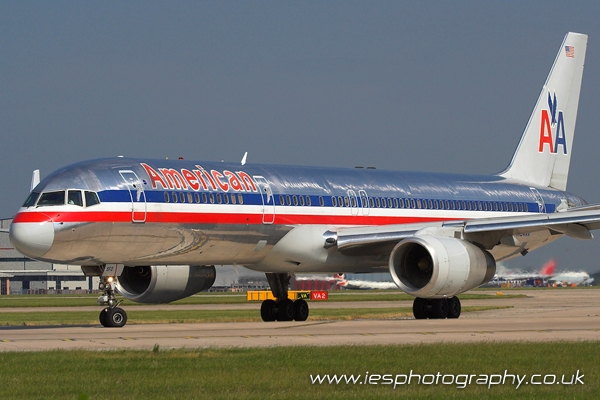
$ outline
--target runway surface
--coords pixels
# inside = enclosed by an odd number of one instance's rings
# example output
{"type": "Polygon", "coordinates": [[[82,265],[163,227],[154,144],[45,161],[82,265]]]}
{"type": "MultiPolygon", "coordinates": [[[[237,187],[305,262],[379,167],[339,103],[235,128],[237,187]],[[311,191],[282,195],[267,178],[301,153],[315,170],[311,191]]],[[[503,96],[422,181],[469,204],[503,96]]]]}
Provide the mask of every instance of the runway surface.
{"type": "MultiPolygon", "coordinates": [[[[277,322],[127,325],[122,328],[104,328],[100,326],[0,327],[0,351],[22,351],[58,349],[150,349],[157,343],[161,348],[240,347],[304,345],[408,344],[446,342],[507,341],[600,340],[600,290],[586,289],[555,289],[551,290],[519,290],[518,294],[526,294],[527,298],[508,299],[500,297],[488,300],[464,300],[462,306],[491,305],[514,306],[508,309],[464,313],[458,320],[415,320],[411,318],[388,320],[326,321],[290,322],[277,322]]],[[[312,308],[327,307],[409,307],[411,302],[386,302],[330,302],[310,303],[312,308]]],[[[250,312],[258,312],[259,304],[165,306],[189,309],[246,309],[250,312]]],[[[1,309],[0,313],[9,312],[15,309],[1,309]]],[[[59,311],[69,311],[61,307],[59,311]]]]}

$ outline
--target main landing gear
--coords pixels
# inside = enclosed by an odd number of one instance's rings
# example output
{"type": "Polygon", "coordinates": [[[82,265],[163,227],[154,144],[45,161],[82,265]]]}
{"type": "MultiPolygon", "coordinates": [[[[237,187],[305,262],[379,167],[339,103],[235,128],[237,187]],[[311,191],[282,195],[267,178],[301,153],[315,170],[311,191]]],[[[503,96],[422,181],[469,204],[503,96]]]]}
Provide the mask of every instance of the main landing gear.
{"type": "Polygon", "coordinates": [[[289,283],[291,276],[287,273],[265,273],[270,286],[272,293],[276,300],[267,299],[262,302],[261,309],[261,316],[264,322],[275,321],[304,321],[308,318],[309,312],[309,308],[308,304],[305,300],[301,299],[293,301],[288,298],[288,291],[289,283]]]}
{"type": "Polygon", "coordinates": [[[455,318],[459,318],[461,311],[461,304],[459,299],[455,296],[450,298],[433,299],[415,298],[413,305],[413,312],[415,319],[436,319],[455,318]]]}
{"type": "Polygon", "coordinates": [[[106,307],[100,312],[99,319],[100,323],[105,327],[123,327],[127,321],[127,315],[125,311],[118,306],[122,303],[122,300],[117,300],[114,289],[113,277],[100,277],[101,280],[99,284],[99,289],[103,291],[103,295],[98,298],[98,303],[106,307]]]}

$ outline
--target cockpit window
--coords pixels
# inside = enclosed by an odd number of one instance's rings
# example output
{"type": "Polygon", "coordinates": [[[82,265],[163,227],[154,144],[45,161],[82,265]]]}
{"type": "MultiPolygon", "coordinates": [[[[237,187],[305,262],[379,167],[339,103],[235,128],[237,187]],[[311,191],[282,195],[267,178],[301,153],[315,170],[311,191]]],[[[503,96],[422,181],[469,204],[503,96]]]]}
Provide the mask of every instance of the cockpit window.
{"type": "Polygon", "coordinates": [[[40,194],[40,192],[32,191],[25,202],[22,207],[30,207],[34,206],[40,194]]]}
{"type": "Polygon", "coordinates": [[[47,192],[42,194],[36,206],[44,206],[65,205],[65,191],[56,191],[54,192],[47,192]]]}
{"type": "Polygon", "coordinates": [[[97,193],[89,191],[85,191],[85,198],[86,206],[89,207],[100,203],[97,193]]]}
{"type": "Polygon", "coordinates": [[[83,207],[83,201],[82,194],[80,190],[68,190],[68,197],[67,201],[69,205],[76,205],[82,207],[83,207]]]}

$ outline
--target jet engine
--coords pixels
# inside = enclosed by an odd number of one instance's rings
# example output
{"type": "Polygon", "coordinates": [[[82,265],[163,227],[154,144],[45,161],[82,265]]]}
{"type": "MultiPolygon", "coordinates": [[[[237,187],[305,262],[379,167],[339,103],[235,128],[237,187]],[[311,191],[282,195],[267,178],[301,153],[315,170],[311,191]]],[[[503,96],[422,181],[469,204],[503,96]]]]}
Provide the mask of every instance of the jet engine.
{"type": "Polygon", "coordinates": [[[410,237],[399,242],[392,250],[389,261],[390,272],[395,283],[405,292],[416,297],[425,298],[435,298],[450,297],[477,287],[491,280],[495,274],[496,266],[493,256],[485,250],[469,242],[460,239],[427,235],[410,237]]]}
{"type": "Polygon", "coordinates": [[[167,303],[187,297],[210,288],[214,283],[216,276],[215,266],[160,265],[158,266],[145,266],[125,267],[121,275],[116,282],[116,289],[126,298],[135,302],[156,304],[167,303]]]}

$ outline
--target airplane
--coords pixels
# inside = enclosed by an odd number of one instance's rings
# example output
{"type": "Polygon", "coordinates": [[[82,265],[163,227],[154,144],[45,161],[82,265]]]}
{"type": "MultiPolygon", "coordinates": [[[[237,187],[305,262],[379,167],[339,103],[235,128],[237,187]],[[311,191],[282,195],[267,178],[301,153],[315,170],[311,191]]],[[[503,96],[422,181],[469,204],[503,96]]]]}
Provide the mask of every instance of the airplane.
{"type": "Polygon", "coordinates": [[[551,259],[537,272],[505,271],[496,274],[490,282],[486,285],[491,287],[498,286],[504,283],[515,283],[520,284],[530,282],[538,282],[537,286],[552,284],[565,285],[591,285],[594,281],[586,271],[569,271],[555,272],[557,260],[551,259]]]}
{"type": "Polygon", "coordinates": [[[568,32],[563,41],[512,159],[505,171],[490,175],[386,171],[367,168],[352,169],[175,160],[153,160],[119,157],[79,162],[55,171],[36,185],[14,218],[8,235],[15,248],[26,256],[43,261],[80,266],[87,276],[100,276],[100,323],[107,327],[123,327],[128,319],[116,296],[116,290],[125,298],[142,303],[167,303],[208,289],[215,280],[215,265],[238,265],[265,273],[275,300],[263,301],[260,312],[263,321],[306,321],[310,308],[304,300],[288,300],[288,285],[292,273],[351,273],[389,271],[398,287],[414,297],[413,312],[415,319],[459,318],[461,311],[460,294],[493,279],[497,262],[524,255],[565,235],[580,239],[592,239],[591,230],[600,228],[600,204],[592,205],[566,190],[588,35],[568,32]]]}
{"type": "Polygon", "coordinates": [[[348,279],[345,274],[335,274],[332,276],[296,276],[295,281],[318,281],[327,282],[331,284],[334,284],[340,288],[352,290],[365,290],[374,289],[378,290],[397,289],[398,287],[394,282],[384,281],[371,281],[352,279],[348,279]]]}

